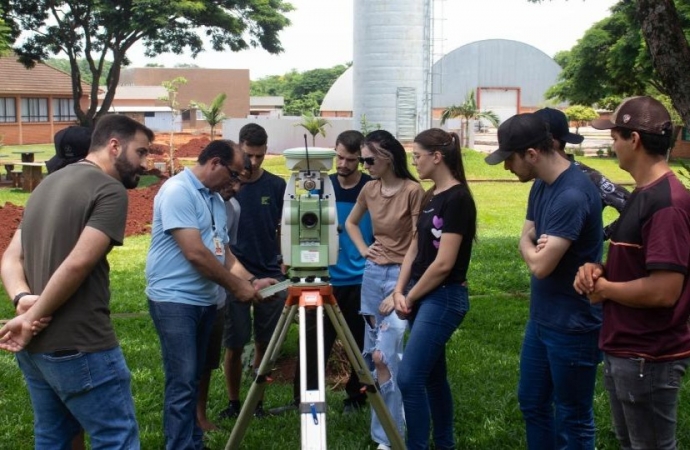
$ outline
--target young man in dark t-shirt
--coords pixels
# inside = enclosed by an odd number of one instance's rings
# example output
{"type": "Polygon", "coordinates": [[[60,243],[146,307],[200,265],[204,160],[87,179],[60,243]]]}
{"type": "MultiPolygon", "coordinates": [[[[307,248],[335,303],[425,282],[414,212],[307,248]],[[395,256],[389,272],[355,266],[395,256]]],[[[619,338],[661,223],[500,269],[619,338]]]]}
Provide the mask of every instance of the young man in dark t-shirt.
{"type": "MultiPolygon", "coordinates": [[[[245,156],[251,164],[251,176],[235,197],[239,203],[242,211],[239,221],[236,245],[231,246],[232,252],[247,269],[258,277],[270,277],[280,280],[284,279],[282,267],[279,234],[286,183],[284,179],[261,168],[267,151],[267,135],[262,126],[250,122],[240,130],[239,141],[245,156]]],[[[242,354],[244,346],[249,342],[253,330],[255,349],[253,364],[254,370],[258,369],[267,346],[274,331],[283,309],[287,293],[283,291],[263,302],[252,305],[238,301],[230,294],[227,299],[224,338],[225,355],[224,360],[224,369],[229,398],[229,406],[219,414],[222,419],[236,417],[240,411],[239,391],[242,374],[242,354]]],[[[254,415],[260,417],[266,414],[260,401],[254,415]]]]}
{"type": "Polygon", "coordinates": [[[671,170],[665,157],[670,146],[673,127],[669,113],[661,103],[650,97],[633,97],[623,101],[609,119],[596,120],[591,124],[597,129],[610,129],[620,167],[630,173],[637,184],[613,231],[606,264],[588,263],[580,268],[574,282],[576,291],[587,294],[592,304],[603,304],[604,318],[599,345],[604,353],[604,383],[609,394],[613,423],[621,448],[676,449],[676,420],[681,379],[690,363],[690,286],[687,281],[690,264],[690,195],[671,170]]]}
{"type": "Polygon", "coordinates": [[[554,151],[552,137],[544,121],[535,114],[518,114],[505,121],[498,129],[499,148],[485,159],[488,164],[504,163],[504,168],[511,171],[523,182],[536,179],[530,191],[526,217],[519,243],[519,250],[531,273],[530,315],[521,350],[518,398],[526,425],[528,449],[533,450],[551,448],[573,448],[594,449],[595,435],[593,408],[594,389],[600,354],[597,344],[601,322],[601,307],[590,304],[584,295],[575,291],[571,281],[582,263],[601,259],[603,236],[601,203],[597,189],[577,167],[554,151]]]}

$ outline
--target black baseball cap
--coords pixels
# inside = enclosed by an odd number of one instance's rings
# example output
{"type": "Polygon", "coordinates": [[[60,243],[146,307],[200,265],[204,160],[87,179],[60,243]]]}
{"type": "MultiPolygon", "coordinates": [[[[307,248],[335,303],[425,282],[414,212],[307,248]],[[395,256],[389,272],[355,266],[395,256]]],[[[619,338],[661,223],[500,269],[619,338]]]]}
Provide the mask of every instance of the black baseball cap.
{"type": "Polygon", "coordinates": [[[547,124],[538,116],[532,113],[524,113],[512,116],[500,125],[497,132],[499,148],[490,154],[485,158],[485,162],[491,165],[499,164],[509,158],[514,152],[529,148],[547,139],[551,138],[547,124]]]}
{"type": "Polygon", "coordinates": [[[567,117],[561,110],[546,107],[533,113],[541,118],[549,125],[549,129],[554,139],[568,143],[575,144],[579,144],[583,142],[584,138],[583,136],[570,132],[567,117]]]}

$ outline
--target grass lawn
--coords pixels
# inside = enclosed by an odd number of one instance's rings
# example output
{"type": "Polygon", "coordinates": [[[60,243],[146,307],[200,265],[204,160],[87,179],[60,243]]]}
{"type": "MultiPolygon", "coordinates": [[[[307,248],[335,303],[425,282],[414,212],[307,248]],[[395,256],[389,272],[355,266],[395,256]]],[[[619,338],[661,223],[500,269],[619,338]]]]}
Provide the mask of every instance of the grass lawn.
{"type": "MultiPolygon", "coordinates": [[[[528,310],[529,280],[527,271],[517,252],[517,239],[523,223],[529,184],[498,181],[471,183],[479,211],[479,234],[468,276],[471,296],[471,310],[449,344],[447,352],[450,379],[455,403],[455,426],[458,449],[516,449],[525,447],[524,426],[516,399],[519,352],[528,310]]],[[[162,409],[164,379],[157,335],[147,312],[144,271],[149,235],[127,238],[123,247],[116,248],[110,253],[112,299],[111,304],[116,330],[133,376],[133,387],[143,449],[159,449],[163,446],[162,409]]],[[[33,447],[31,406],[22,377],[11,354],[0,351],[0,448],[29,449],[33,447]]],[[[328,447],[334,449],[374,449],[369,437],[369,411],[349,416],[341,414],[344,392],[338,388],[328,393],[328,447]]],[[[300,426],[297,414],[291,414],[252,421],[243,442],[243,449],[292,449],[300,446],[300,426]]],[[[618,445],[611,430],[607,397],[603,390],[600,376],[597,384],[595,402],[598,449],[617,449],[618,445]]],[[[483,155],[468,151],[466,157],[468,178],[510,180],[514,177],[500,166],[490,167],[483,163],[483,155]]],[[[681,398],[678,431],[681,447],[690,447],[690,383],[686,377],[681,398]]],[[[210,417],[215,419],[226,403],[226,396],[221,372],[215,372],[212,383],[210,401],[210,417]]],[[[266,390],[265,405],[271,407],[287,404],[293,395],[291,383],[274,383],[266,390]]],[[[224,429],[209,435],[208,447],[216,449],[224,448],[234,421],[220,422],[224,429]]],[[[616,173],[617,164],[614,160],[589,158],[584,162],[607,173],[616,173]]],[[[27,195],[1,189],[0,206],[6,201],[23,204],[27,195]]],[[[269,171],[286,175],[283,157],[270,157],[265,164],[269,171]]],[[[293,326],[283,351],[286,357],[296,354],[296,330],[293,326]]],[[[11,306],[3,289],[0,293],[0,318],[12,316],[11,306]]],[[[608,207],[604,214],[606,224],[616,216],[608,207]]],[[[625,181],[625,171],[620,177],[611,175],[615,181],[625,181]]],[[[245,377],[243,397],[250,386],[245,377]]]]}

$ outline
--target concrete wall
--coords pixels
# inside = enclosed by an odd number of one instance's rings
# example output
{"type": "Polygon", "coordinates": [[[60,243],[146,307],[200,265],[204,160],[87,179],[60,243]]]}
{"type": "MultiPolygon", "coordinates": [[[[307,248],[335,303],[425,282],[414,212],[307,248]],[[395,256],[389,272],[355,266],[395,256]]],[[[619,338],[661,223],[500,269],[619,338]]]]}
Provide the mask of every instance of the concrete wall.
{"type": "MultiPolygon", "coordinates": [[[[303,128],[295,125],[301,123],[301,118],[289,116],[277,119],[271,118],[264,118],[226,119],[222,125],[223,138],[238,142],[240,128],[248,123],[256,123],[265,128],[268,135],[268,154],[281,154],[286,149],[291,148],[304,147],[304,134],[307,133],[307,141],[309,148],[313,147],[311,135],[303,128]]],[[[352,129],[359,129],[359,123],[353,124],[353,118],[328,118],[330,125],[325,127],[326,137],[317,134],[315,147],[333,148],[336,138],[341,132],[352,129]]]]}

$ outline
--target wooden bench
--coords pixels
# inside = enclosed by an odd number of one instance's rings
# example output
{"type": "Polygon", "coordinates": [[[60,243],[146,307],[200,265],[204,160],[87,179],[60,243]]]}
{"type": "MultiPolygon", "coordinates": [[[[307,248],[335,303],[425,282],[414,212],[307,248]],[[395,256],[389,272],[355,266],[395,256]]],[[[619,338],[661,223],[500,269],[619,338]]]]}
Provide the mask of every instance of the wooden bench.
{"type": "Polygon", "coordinates": [[[11,181],[12,179],[12,172],[14,169],[14,164],[4,164],[4,167],[6,171],[6,178],[5,176],[6,181],[11,181]]]}

